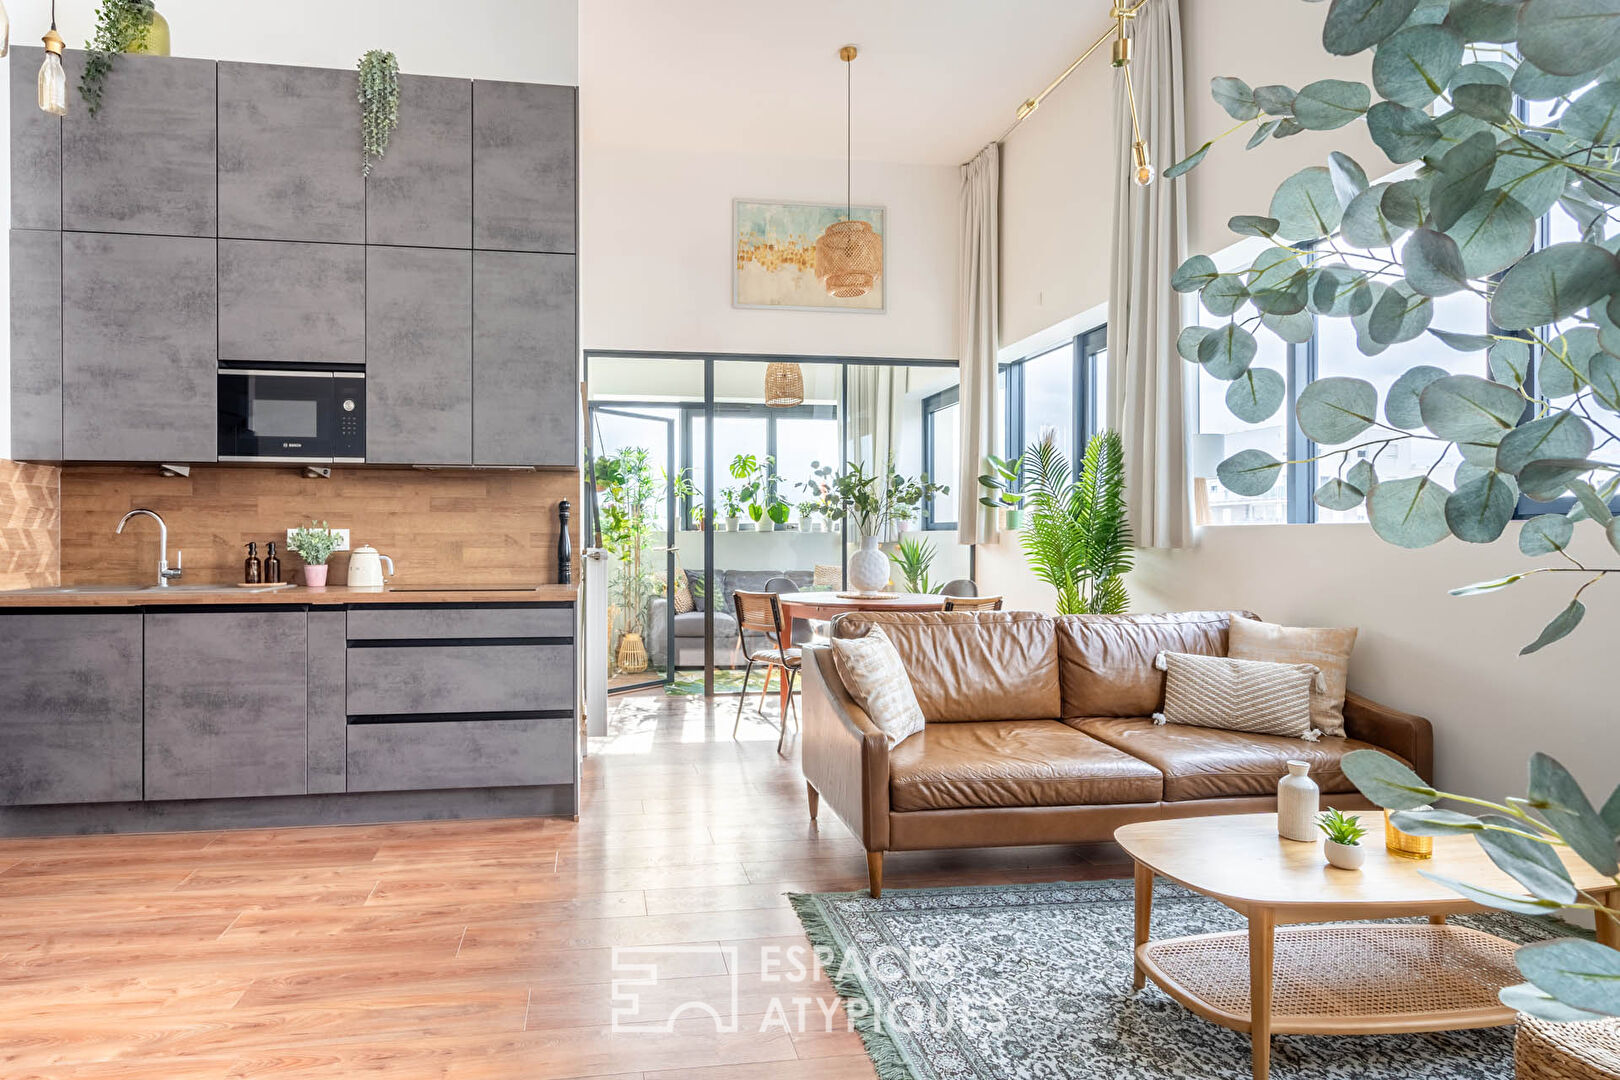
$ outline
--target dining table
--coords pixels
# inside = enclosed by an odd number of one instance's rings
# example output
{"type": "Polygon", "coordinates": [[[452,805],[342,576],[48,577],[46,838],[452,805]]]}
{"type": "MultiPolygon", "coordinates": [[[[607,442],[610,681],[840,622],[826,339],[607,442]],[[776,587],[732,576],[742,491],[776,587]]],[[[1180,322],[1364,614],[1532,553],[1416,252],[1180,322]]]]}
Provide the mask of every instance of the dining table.
{"type": "MultiPolygon", "coordinates": [[[[826,590],[781,594],[777,596],[784,634],[790,639],[783,646],[791,645],[792,630],[795,620],[828,621],[841,614],[853,611],[888,611],[919,612],[944,610],[945,597],[939,594],[887,593],[871,596],[826,590]]],[[[791,695],[789,682],[784,679],[780,689],[781,714],[785,720],[791,695]]]]}

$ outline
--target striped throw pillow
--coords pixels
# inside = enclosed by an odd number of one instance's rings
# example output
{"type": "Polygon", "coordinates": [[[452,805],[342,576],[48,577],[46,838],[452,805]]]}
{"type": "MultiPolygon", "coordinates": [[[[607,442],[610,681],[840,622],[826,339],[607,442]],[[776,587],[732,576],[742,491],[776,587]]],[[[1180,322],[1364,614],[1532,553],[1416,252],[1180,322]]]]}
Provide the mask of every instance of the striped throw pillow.
{"type": "Polygon", "coordinates": [[[1165,651],[1158,655],[1154,666],[1166,672],[1163,712],[1153,714],[1155,724],[1172,723],[1291,737],[1315,742],[1322,733],[1312,727],[1312,695],[1326,692],[1321,670],[1313,664],[1287,664],[1165,651]]]}
{"type": "Polygon", "coordinates": [[[875,626],[860,638],[833,638],[831,642],[835,666],[846,688],[879,730],[885,734],[891,746],[925,729],[925,719],[897,650],[881,628],[875,626]]]}

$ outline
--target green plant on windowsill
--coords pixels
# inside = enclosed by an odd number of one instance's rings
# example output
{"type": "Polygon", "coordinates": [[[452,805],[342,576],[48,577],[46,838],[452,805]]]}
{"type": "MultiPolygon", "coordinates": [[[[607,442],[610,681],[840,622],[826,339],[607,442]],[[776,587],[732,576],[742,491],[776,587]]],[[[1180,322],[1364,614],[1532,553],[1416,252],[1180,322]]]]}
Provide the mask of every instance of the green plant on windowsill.
{"type": "Polygon", "coordinates": [[[1021,528],[1023,513],[1021,509],[1023,497],[1018,488],[1023,458],[1019,457],[1008,460],[988,454],[984,460],[985,472],[979,476],[979,483],[988,493],[979,499],[981,505],[1004,513],[1006,528],[1010,530],[1021,528]]]}
{"type": "Polygon", "coordinates": [[[792,506],[787,502],[771,496],[766,506],[766,513],[776,528],[780,529],[787,525],[791,515],[792,506]]]}
{"type": "Polygon", "coordinates": [[[308,565],[324,565],[342,542],[339,534],[331,530],[325,521],[317,522],[312,521],[309,526],[296,528],[290,535],[287,546],[308,565]]]}
{"type": "Polygon", "coordinates": [[[907,592],[921,594],[937,593],[942,587],[933,585],[928,574],[937,555],[933,542],[912,537],[907,537],[900,540],[894,553],[891,557],[899,571],[907,592]]]}
{"type": "Polygon", "coordinates": [[[1318,816],[1317,825],[1330,841],[1346,846],[1358,846],[1361,839],[1366,836],[1369,830],[1361,824],[1358,815],[1347,815],[1336,809],[1329,809],[1318,816]]]}
{"type": "Polygon", "coordinates": [[[725,487],[718,492],[722,513],[722,518],[729,527],[735,529],[738,519],[743,513],[744,501],[740,498],[738,489],[733,487],[725,487]]]}

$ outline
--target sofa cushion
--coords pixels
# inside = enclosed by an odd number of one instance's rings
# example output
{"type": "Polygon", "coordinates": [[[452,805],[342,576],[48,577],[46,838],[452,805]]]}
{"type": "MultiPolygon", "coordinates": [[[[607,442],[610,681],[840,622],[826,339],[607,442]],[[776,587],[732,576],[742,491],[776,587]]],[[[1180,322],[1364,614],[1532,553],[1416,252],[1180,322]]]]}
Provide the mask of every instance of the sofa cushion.
{"type": "Polygon", "coordinates": [[[1181,613],[1126,615],[1073,615],[1057,617],[1056,625],[1063,717],[1145,717],[1162,710],[1164,673],[1154,668],[1155,657],[1165,651],[1220,656],[1227,655],[1228,628],[1233,615],[1254,616],[1244,612],[1185,612],[1181,613]]]}
{"type": "Polygon", "coordinates": [[[1312,743],[1286,737],[1216,729],[1154,724],[1151,719],[1107,717],[1068,721],[1077,729],[1148,764],[1163,773],[1165,802],[1240,796],[1274,796],[1289,759],[1309,762],[1310,776],[1325,794],[1347,794],[1357,790],[1343,774],[1340,763],[1345,755],[1357,749],[1379,749],[1370,744],[1351,739],[1322,740],[1312,743]]]}
{"type": "Polygon", "coordinates": [[[836,633],[841,637],[860,637],[872,626],[881,626],[894,644],[907,669],[925,718],[931,722],[954,721],[1058,719],[1061,705],[1054,624],[1050,617],[1034,612],[855,612],[838,617],[836,633]]]}
{"type": "Polygon", "coordinates": [[[890,808],[896,812],[989,807],[1058,806],[1155,802],[1161,799],[1162,777],[1155,768],[1053,719],[932,724],[890,749],[890,808]]]}

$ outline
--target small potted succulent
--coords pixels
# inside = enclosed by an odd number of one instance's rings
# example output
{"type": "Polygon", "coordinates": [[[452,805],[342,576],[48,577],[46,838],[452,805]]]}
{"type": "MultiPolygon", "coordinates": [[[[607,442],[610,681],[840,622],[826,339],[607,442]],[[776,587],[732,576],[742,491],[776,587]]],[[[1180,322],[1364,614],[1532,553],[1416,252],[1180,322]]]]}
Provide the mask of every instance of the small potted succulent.
{"type": "Polygon", "coordinates": [[[796,506],[800,517],[801,531],[808,532],[826,532],[826,523],[820,516],[824,509],[824,502],[819,498],[802,501],[796,506]]]}
{"type": "Polygon", "coordinates": [[[1359,842],[1368,832],[1367,828],[1361,825],[1359,816],[1346,814],[1336,809],[1329,809],[1318,817],[1318,827],[1327,837],[1324,847],[1327,860],[1332,866],[1346,870],[1359,870],[1365,862],[1366,850],[1359,842]]]}
{"type": "Polygon", "coordinates": [[[305,562],[304,577],[306,586],[313,588],[326,586],[328,570],[327,560],[342,542],[339,534],[331,530],[325,521],[317,522],[312,521],[309,526],[294,529],[289,539],[287,546],[305,562]]]}

